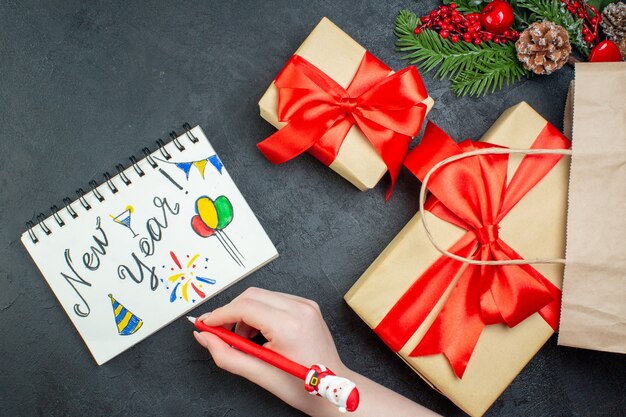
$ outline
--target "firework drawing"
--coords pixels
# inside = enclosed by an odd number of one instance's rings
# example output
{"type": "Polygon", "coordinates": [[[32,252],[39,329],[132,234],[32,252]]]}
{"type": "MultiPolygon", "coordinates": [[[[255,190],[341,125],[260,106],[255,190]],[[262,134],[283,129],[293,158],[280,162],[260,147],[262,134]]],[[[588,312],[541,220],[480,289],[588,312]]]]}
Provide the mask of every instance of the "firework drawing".
{"type": "MultiPolygon", "coordinates": [[[[164,280],[166,285],[166,289],[170,290],[170,302],[172,303],[178,300],[195,303],[199,299],[204,299],[206,296],[204,285],[215,285],[217,280],[201,276],[208,267],[206,265],[208,258],[202,258],[200,254],[188,255],[186,257],[187,264],[184,267],[177,255],[172,251],[170,251],[170,256],[175,265],[170,268],[172,274],[164,280]],[[204,263],[204,268],[199,268],[202,263],[204,263]]],[[[161,268],[167,268],[164,264],[161,268]]]]}

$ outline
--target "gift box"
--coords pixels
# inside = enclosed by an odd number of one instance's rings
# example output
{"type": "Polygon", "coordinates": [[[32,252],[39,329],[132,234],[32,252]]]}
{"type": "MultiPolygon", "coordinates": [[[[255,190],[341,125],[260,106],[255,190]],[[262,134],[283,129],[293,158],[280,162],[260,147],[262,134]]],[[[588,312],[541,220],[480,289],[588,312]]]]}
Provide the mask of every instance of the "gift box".
{"type": "MultiPolygon", "coordinates": [[[[558,264],[499,266],[475,266],[450,259],[439,252],[428,239],[419,211],[363,274],[345,296],[347,303],[418,375],[472,416],[481,416],[551,336],[557,328],[563,267],[558,264]]],[[[443,167],[431,177],[427,188],[433,193],[426,202],[427,220],[434,240],[442,247],[459,256],[480,260],[496,260],[542,258],[562,258],[564,254],[569,159],[558,156],[483,155],[464,159],[443,167]]],[[[423,140],[407,158],[405,165],[421,179],[430,168],[447,157],[486,147],[533,148],[569,148],[569,141],[526,103],[521,103],[504,112],[478,143],[467,141],[457,144],[434,125],[428,125],[423,140]]]]}
{"type": "Polygon", "coordinates": [[[393,183],[400,169],[412,137],[416,135],[426,114],[434,103],[427,93],[415,68],[411,67],[395,73],[372,55],[328,19],[324,17],[298,49],[259,101],[260,115],[280,131],[259,144],[260,149],[273,163],[282,163],[307,151],[362,191],[374,187],[389,168],[393,183]]]}

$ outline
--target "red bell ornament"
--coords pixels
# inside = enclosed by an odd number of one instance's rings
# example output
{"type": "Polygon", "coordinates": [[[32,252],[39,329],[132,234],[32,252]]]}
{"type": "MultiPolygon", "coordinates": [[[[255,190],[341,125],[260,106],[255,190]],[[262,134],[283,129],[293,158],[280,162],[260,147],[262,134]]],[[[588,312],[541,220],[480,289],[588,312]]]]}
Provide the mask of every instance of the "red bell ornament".
{"type": "Polygon", "coordinates": [[[514,22],[514,11],[510,4],[504,0],[494,0],[484,7],[480,15],[480,21],[483,28],[488,31],[497,34],[502,34],[510,28],[514,22]]]}
{"type": "Polygon", "coordinates": [[[588,62],[618,62],[622,61],[622,57],[618,46],[613,42],[609,40],[604,40],[596,45],[592,50],[589,57],[588,62]]]}

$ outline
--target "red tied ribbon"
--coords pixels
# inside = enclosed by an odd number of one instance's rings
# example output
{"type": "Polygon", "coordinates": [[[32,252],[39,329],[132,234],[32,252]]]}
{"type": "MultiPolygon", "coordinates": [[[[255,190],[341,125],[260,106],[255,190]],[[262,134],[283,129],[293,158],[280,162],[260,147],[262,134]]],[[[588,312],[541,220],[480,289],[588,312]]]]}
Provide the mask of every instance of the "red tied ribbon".
{"type": "MultiPolygon", "coordinates": [[[[537,311],[556,332],[558,327],[561,291],[531,265],[482,266],[469,264],[464,270],[440,313],[410,356],[422,356],[443,353],[450,363],[456,375],[462,377],[483,328],[487,325],[501,323],[513,327],[537,311]]],[[[507,172],[509,155],[500,155],[483,155],[459,160],[434,173],[430,178],[428,188],[432,194],[425,207],[430,213],[467,231],[448,251],[460,256],[482,261],[524,259],[498,237],[499,222],[559,161],[562,155],[532,155],[524,157],[507,187],[507,172]]],[[[423,273],[397,302],[374,330],[394,351],[399,351],[424,321],[465,264],[442,255],[423,273]]],[[[421,180],[434,165],[449,157],[473,150],[495,146],[487,143],[467,141],[457,144],[436,125],[428,123],[422,143],[406,158],[405,165],[421,180]]],[[[570,142],[558,130],[548,123],[533,143],[532,149],[569,149],[570,142]]]]}
{"type": "Polygon", "coordinates": [[[272,163],[280,164],[308,151],[326,165],[330,165],[336,157],[349,130],[355,123],[372,144],[387,166],[391,177],[391,184],[387,198],[399,173],[411,140],[420,130],[427,108],[422,102],[428,94],[415,67],[409,67],[391,75],[391,69],[367,51],[349,87],[345,89],[315,66],[300,56],[294,55],[281,71],[275,81],[279,93],[278,110],[278,120],[288,124],[257,145],[260,150],[272,163]]]}

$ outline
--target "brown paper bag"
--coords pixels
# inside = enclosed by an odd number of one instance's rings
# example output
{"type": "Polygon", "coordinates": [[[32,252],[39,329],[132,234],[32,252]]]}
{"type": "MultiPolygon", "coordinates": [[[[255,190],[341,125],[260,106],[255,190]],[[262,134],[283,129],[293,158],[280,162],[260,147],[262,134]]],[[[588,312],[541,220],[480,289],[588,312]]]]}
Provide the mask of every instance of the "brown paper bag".
{"type": "Polygon", "coordinates": [[[573,155],[571,164],[566,252],[566,263],[564,275],[562,308],[558,344],[613,352],[626,353],[626,230],[626,63],[577,63],[573,99],[573,155]]]}

